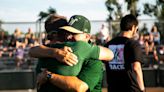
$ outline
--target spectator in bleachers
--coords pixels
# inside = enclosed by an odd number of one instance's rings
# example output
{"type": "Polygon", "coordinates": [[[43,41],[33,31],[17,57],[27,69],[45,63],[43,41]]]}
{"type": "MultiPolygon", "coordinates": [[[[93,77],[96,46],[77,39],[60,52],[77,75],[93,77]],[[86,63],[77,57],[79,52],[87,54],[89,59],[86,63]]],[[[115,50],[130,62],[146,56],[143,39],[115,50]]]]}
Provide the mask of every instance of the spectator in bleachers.
{"type": "Polygon", "coordinates": [[[16,49],[15,56],[15,60],[17,68],[20,68],[20,65],[23,64],[24,58],[24,49],[23,45],[18,45],[20,46],[16,49]]]}
{"type": "Polygon", "coordinates": [[[91,35],[90,42],[90,43],[95,44],[96,44],[96,36],[95,35],[91,35]]]}
{"type": "MultiPolygon", "coordinates": [[[[6,53],[5,53],[8,49],[8,37],[5,33],[5,31],[0,31],[0,57],[4,55],[5,54],[6,56],[6,53]]],[[[7,54],[8,54],[8,53],[7,52],[7,54]]]]}
{"type": "Polygon", "coordinates": [[[0,47],[0,57],[2,57],[3,51],[3,47],[1,45],[0,47]]]}
{"type": "Polygon", "coordinates": [[[152,34],[147,35],[150,37],[148,38],[146,38],[145,41],[145,52],[148,58],[149,64],[150,69],[151,68],[155,66],[154,65],[158,64],[158,56],[157,52],[156,47],[154,44],[154,38],[152,34]]]}
{"type": "Polygon", "coordinates": [[[147,28],[146,23],[144,23],[143,27],[140,32],[142,34],[147,34],[148,33],[148,29],[147,28]]]}
{"type": "Polygon", "coordinates": [[[29,39],[27,36],[26,39],[27,43],[26,46],[33,47],[35,42],[35,37],[32,33],[29,39]]]}
{"type": "Polygon", "coordinates": [[[143,48],[144,44],[144,37],[142,33],[141,35],[140,33],[139,37],[138,41],[139,39],[139,43],[143,48]]]}
{"type": "Polygon", "coordinates": [[[11,36],[10,37],[10,41],[8,45],[8,47],[12,47],[15,48],[16,46],[16,40],[13,35],[11,36]]]}
{"type": "Polygon", "coordinates": [[[148,37],[146,38],[145,39],[145,49],[147,56],[149,53],[149,52],[153,51],[154,45],[153,35],[149,34],[148,34],[144,37],[148,37]]]}
{"type": "Polygon", "coordinates": [[[21,30],[18,28],[16,28],[14,33],[13,36],[14,38],[20,40],[21,36],[21,30]]]}
{"type": "Polygon", "coordinates": [[[152,34],[154,38],[154,41],[155,45],[159,45],[160,43],[160,33],[158,31],[157,27],[154,25],[151,30],[150,34],[152,34]]]}
{"type": "Polygon", "coordinates": [[[40,40],[39,43],[45,45],[49,43],[50,42],[47,38],[46,39],[47,35],[44,31],[43,33],[42,31],[40,39],[37,40],[40,40]]]}
{"type": "Polygon", "coordinates": [[[4,33],[3,31],[0,31],[0,58],[2,56],[3,52],[3,45],[4,33]]]}
{"type": "Polygon", "coordinates": [[[15,47],[19,47],[20,44],[23,44],[25,48],[25,39],[23,37],[21,30],[18,28],[16,28],[14,34],[11,35],[9,46],[17,48],[15,47]]]}
{"type": "Polygon", "coordinates": [[[8,44],[8,38],[4,31],[0,31],[0,45],[4,47],[6,47],[8,44]]]}
{"type": "Polygon", "coordinates": [[[10,41],[8,45],[9,56],[12,57],[15,51],[16,43],[16,38],[15,40],[13,36],[9,36],[10,41]]]}
{"type": "Polygon", "coordinates": [[[27,45],[34,44],[35,35],[33,33],[31,28],[29,28],[27,34],[26,32],[25,37],[27,40],[27,45]]]}

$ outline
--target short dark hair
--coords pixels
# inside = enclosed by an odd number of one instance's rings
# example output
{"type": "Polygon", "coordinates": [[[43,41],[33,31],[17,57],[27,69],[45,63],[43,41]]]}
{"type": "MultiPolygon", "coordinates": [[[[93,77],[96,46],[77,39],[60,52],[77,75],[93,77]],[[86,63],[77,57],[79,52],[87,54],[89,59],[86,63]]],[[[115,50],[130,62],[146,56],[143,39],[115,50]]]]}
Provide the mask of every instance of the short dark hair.
{"type": "Polygon", "coordinates": [[[136,17],[134,15],[130,14],[129,14],[125,16],[121,19],[120,27],[122,32],[123,31],[127,31],[132,29],[133,25],[137,26],[138,25],[138,21],[136,17]]]}

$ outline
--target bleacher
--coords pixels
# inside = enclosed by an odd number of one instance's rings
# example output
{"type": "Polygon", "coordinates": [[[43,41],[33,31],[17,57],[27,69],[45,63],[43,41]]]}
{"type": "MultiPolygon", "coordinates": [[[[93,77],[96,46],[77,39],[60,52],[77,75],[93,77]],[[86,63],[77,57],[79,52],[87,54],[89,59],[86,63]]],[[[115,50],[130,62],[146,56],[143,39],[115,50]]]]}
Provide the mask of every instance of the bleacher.
{"type": "MultiPolygon", "coordinates": [[[[24,62],[19,69],[16,68],[16,64],[14,55],[9,55],[11,54],[10,52],[11,50],[7,51],[9,50],[4,51],[0,58],[0,90],[4,90],[6,89],[10,90],[17,89],[34,89],[36,85],[35,67],[36,67],[38,60],[37,58],[32,58],[28,56],[28,49],[25,49],[25,55],[24,62]]],[[[164,64],[158,64],[160,65],[156,68],[150,68],[147,66],[143,66],[143,72],[145,84],[146,87],[164,87],[164,64]]],[[[144,55],[144,62],[146,62],[148,63],[149,58],[153,56],[148,56],[144,55]]],[[[164,61],[164,54],[159,54],[159,57],[161,61],[164,61]]],[[[103,82],[103,87],[105,87],[107,86],[105,76],[103,82]]]]}
{"type": "MultiPolygon", "coordinates": [[[[16,64],[15,60],[14,51],[16,49],[13,49],[11,53],[11,50],[7,50],[3,51],[3,52],[0,58],[0,70],[7,69],[16,69],[16,64]]],[[[28,50],[25,49],[24,60],[23,58],[23,63],[20,67],[20,69],[34,69],[35,68],[38,61],[38,59],[37,58],[33,58],[28,55],[28,50]]]]}

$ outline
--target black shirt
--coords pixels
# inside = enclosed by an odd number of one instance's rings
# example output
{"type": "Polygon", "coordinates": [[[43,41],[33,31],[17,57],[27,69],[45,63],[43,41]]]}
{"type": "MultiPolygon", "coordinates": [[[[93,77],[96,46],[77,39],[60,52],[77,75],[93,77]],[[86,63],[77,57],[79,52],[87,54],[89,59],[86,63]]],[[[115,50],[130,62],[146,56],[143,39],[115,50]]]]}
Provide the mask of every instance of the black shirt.
{"type": "Polygon", "coordinates": [[[138,42],[128,38],[124,37],[116,37],[106,44],[105,47],[107,47],[111,49],[113,51],[114,55],[114,59],[110,62],[106,63],[107,80],[108,86],[108,92],[140,92],[140,90],[139,86],[137,82],[136,76],[134,72],[132,67],[132,63],[136,62],[137,61],[141,62],[142,60],[142,53],[141,48],[138,42]]]}

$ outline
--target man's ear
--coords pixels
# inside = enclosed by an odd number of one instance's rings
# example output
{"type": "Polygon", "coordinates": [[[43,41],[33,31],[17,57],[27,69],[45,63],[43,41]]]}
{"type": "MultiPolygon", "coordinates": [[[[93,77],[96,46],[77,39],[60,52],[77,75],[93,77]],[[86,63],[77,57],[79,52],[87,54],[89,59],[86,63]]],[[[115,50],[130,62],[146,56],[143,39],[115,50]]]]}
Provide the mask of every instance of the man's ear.
{"type": "Polygon", "coordinates": [[[138,26],[133,25],[131,30],[134,35],[135,32],[136,34],[138,30],[138,26]]]}
{"type": "Polygon", "coordinates": [[[91,35],[90,34],[86,34],[86,39],[90,39],[91,37],[91,35]]]}
{"type": "Polygon", "coordinates": [[[72,40],[73,36],[72,35],[68,35],[67,38],[67,40],[72,40]]]}

